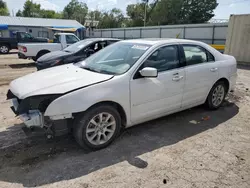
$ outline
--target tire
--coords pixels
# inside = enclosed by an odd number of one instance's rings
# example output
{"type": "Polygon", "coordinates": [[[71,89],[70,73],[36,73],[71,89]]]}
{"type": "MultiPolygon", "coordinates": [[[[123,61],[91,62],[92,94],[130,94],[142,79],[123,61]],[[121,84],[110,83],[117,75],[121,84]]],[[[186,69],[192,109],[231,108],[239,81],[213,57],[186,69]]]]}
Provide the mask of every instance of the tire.
{"type": "Polygon", "coordinates": [[[86,150],[98,150],[106,147],[112,143],[119,134],[121,129],[121,119],[120,115],[117,110],[113,107],[108,105],[101,105],[95,107],[88,110],[83,114],[81,114],[76,118],[73,126],[73,130],[74,136],[77,142],[80,146],[86,150]],[[100,124],[100,115],[101,113],[102,120],[102,124],[100,124]]]}
{"type": "Polygon", "coordinates": [[[218,81],[220,82],[216,82],[210,91],[208,96],[207,99],[206,104],[209,109],[214,110],[215,110],[221,107],[225,98],[226,97],[228,88],[227,88],[225,83],[222,81],[218,81]]]}
{"type": "Polygon", "coordinates": [[[37,58],[36,57],[32,57],[32,60],[36,62],[37,60],[37,58]]]}
{"type": "Polygon", "coordinates": [[[10,50],[9,46],[4,44],[0,45],[0,53],[4,54],[8,54],[10,50]]]}

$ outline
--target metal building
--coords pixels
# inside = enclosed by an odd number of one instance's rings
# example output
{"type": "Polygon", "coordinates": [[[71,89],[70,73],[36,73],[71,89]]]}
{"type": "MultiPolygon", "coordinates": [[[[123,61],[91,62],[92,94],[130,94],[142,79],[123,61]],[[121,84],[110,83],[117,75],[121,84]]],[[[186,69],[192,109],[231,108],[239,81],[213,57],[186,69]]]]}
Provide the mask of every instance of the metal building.
{"type": "Polygon", "coordinates": [[[85,27],[75,20],[55,19],[38,18],[20,17],[0,16],[0,37],[14,37],[14,33],[17,31],[21,31],[30,33],[32,36],[37,37],[45,37],[51,39],[53,38],[54,33],[59,32],[71,32],[76,34],[80,39],[84,39],[84,33],[85,27]]]}

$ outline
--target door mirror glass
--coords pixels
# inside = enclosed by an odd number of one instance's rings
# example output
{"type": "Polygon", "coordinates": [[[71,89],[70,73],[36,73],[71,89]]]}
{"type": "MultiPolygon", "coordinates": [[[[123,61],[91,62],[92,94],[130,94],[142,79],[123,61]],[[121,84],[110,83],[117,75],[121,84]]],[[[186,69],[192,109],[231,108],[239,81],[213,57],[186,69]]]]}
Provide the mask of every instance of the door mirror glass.
{"type": "Polygon", "coordinates": [[[140,72],[141,76],[146,77],[157,77],[158,76],[158,72],[156,68],[148,67],[143,68],[140,72]]]}

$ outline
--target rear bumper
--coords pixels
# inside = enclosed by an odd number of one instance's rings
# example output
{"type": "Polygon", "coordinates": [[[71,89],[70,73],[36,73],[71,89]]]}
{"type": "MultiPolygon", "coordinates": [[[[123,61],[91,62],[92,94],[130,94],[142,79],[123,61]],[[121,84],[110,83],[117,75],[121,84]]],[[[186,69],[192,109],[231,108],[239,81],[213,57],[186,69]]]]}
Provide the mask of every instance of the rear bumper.
{"type": "Polygon", "coordinates": [[[21,59],[27,59],[29,57],[26,57],[23,53],[19,52],[18,53],[18,58],[21,59]]]}

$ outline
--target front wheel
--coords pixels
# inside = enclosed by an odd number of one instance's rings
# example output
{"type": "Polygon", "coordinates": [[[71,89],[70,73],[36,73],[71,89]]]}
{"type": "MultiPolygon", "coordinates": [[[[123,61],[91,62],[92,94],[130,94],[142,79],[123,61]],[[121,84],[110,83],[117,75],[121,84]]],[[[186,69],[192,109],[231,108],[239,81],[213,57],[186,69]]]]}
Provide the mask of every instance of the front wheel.
{"type": "Polygon", "coordinates": [[[206,103],[209,108],[209,109],[214,110],[218,109],[222,104],[224,100],[227,93],[227,89],[224,82],[223,81],[219,81],[221,82],[218,82],[214,85],[210,91],[210,92],[207,99],[206,103]]]}
{"type": "Polygon", "coordinates": [[[119,114],[115,108],[111,106],[103,105],[101,105],[88,110],[83,115],[76,118],[75,124],[73,130],[74,128],[74,136],[79,145],[85,149],[90,150],[96,150],[101,149],[106,147],[113,142],[118,135],[121,129],[121,118],[119,114]]]}
{"type": "Polygon", "coordinates": [[[4,54],[8,54],[10,50],[10,49],[8,45],[1,44],[3,45],[0,45],[0,53],[4,54]]]}

